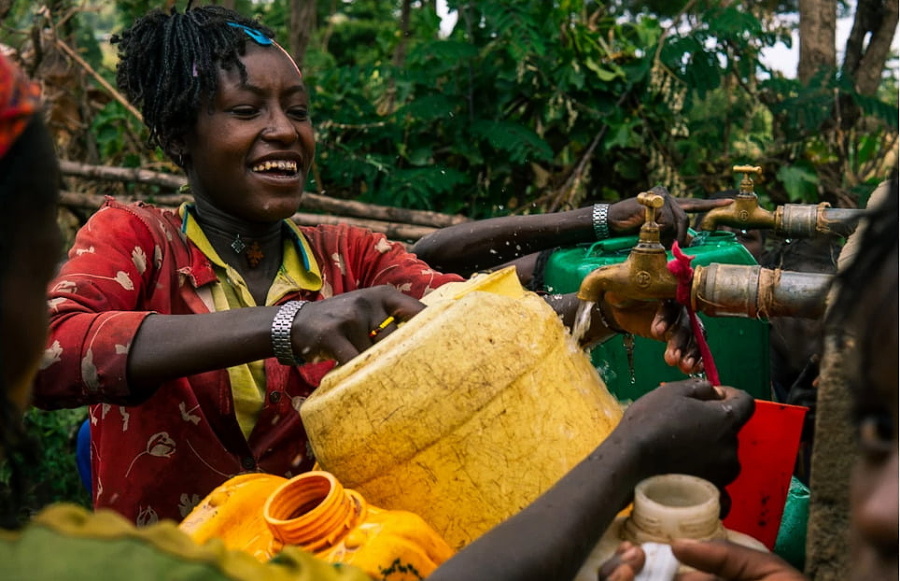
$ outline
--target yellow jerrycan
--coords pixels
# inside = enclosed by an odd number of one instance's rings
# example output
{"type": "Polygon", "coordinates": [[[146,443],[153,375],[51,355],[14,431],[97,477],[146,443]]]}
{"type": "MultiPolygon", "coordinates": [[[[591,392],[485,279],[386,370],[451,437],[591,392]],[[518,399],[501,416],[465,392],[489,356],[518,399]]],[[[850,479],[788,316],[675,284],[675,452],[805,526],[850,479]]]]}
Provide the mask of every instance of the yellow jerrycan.
{"type": "Polygon", "coordinates": [[[461,548],[500,522],[524,508],[585,457],[610,433],[621,418],[621,407],[602,382],[586,354],[575,343],[552,308],[538,295],[522,290],[513,267],[446,286],[426,297],[427,308],[379,343],[327,375],[299,410],[320,466],[379,506],[409,511],[423,517],[455,549],[461,548]]]}
{"type": "Polygon", "coordinates": [[[296,546],[330,562],[350,564],[364,571],[374,579],[389,579],[393,581],[412,581],[425,578],[453,554],[453,550],[424,520],[412,513],[382,509],[371,505],[357,492],[346,488],[331,474],[319,470],[302,474],[289,480],[273,475],[257,473],[236,476],[214,490],[180,523],[179,528],[201,544],[213,538],[219,538],[228,549],[245,551],[263,562],[269,560],[287,546],[296,546]]]}

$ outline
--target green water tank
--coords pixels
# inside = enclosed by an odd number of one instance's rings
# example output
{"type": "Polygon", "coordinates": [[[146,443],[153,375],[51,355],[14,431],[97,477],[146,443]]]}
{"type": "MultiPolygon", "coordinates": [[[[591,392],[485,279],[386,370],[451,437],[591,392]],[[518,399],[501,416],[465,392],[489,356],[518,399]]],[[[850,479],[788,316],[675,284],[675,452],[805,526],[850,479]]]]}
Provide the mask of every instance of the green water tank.
{"type": "MultiPolygon", "coordinates": [[[[743,389],[757,399],[771,400],[770,378],[769,331],[768,321],[736,317],[708,317],[701,314],[710,347],[723,384],[743,389]]],[[[676,368],[668,366],[663,359],[665,343],[635,336],[631,366],[622,337],[614,337],[591,350],[591,359],[612,393],[622,401],[634,400],[657,386],[660,382],[684,379],[685,375],[676,368]]],[[[638,240],[637,236],[610,239],[556,250],[548,259],[544,272],[545,290],[554,293],[576,292],[587,274],[599,267],[623,262],[638,240]]],[[[753,265],[757,263],[731,232],[707,232],[697,233],[692,231],[693,243],[683,251],[690,256],[694,256],[693,266],[715,263],[753,265]]]]}

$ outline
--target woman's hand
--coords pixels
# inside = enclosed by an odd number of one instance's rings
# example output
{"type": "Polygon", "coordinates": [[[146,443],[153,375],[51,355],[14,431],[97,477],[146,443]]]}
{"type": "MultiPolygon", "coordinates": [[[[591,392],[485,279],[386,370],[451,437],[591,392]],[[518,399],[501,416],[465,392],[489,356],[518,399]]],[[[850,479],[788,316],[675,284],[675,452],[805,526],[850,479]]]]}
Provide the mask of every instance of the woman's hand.
{"type": "Polygon", "coordinates": [[[640,336],[665,342],[667,346],[664,357],[667,364],[678,368],[685,374],[697,373],[703,369],[699,349],[692,331],[686,309],[673,300],[655,301],[634,301],[607,291],[602,297],[598,308],[604,309],[605,319],[623,330],[640,336]]]}
{"type": "Polygon", "coordinates": [[[774,554],[760,551],[725,541],[715,541],[703,542],[681,539],[672,542],[673,553],[680,562],[698,570],[678,575],[679,581],[713,581],[719,579],[738,581],[802,581],[806,578],[798,571],[774,554]]]}
{"type": "MultiPolygon", "coordinates": [[[[681,573],[676,576],[676,581],[805,581],[806,577],[774,554],[759,551],[725,541],[713,541],[705,542],[682,539],[671,542],[673,553],[680,562],[697,570],[681,573]]],[[[632,581],[644,567],[646,556],[641,547],[628,542],[623,542],[612,557],[600,568],[598,575],[599,581],[632,581]]]]}
{"type": "Polygon", "coordinates": [[[395,330],[398,323],[408,320],[425,308],[421,302],[400,292],[391,286],[385,285],[348,292],[328,299],[308,303],[300,311],[294,321],[291,333],[294,353],[308,361],[323,359],[335,359],[340,364],[345,363],[395,330]]]}
{"type": "Polygon", "coordinates": [[[690,379],[661,385],[629,405],[615,431],[615,435],[637,445],[644,472],[647,476],[670,473],[690,474],[706,479],[721,488],[735,479],[740,470],[737,454],[737,433],[753,413],[754,401],[746,392],[729,387],[714,387],[707,380],[690,379]]]}
{"type": "MultiPolygon", "coordinates": [[[[689,198],[676,198],[669,195],[666,189],[659,185],[649,190],[664,197],[664,205],[657,211],[656,222],[660,225],[662,242],[666,247],[670,246],[673,240],[678,240],[680,245],[685,245],[690,219],[687,213],[701,213],[733,203],[731,199],[708,200],[689,198]]],[[[622,200],[611,205],[609,209],[608,220],[610,231],[616,235],[625,235],[634,233],[642,226],[645,220],[645,207],[638,202],[636,196],[622,200]]]]}
{"type": "Polygon", "coordinates": [[[624,540],[619,546],[612,557],[603,564],[598,571],[598,581],[633,581],[639,572],[642,571],[646,560],[646,556],[641,546],[624,540]]]}

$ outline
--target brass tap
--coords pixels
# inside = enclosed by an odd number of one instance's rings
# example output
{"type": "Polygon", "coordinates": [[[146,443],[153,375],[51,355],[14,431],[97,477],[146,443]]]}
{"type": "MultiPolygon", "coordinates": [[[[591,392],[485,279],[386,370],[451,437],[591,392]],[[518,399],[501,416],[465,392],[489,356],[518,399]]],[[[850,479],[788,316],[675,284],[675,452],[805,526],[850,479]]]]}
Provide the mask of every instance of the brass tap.
{"type": "Polygon", "coordinates": [[[771,212],[760,207],[751,174],[762,175],[762,168],[758,166],[734,166],[732,171],[745,174],[739,186],[739,193],[731,204],[723,207],[715,208],[707,213],[700,222],[699,230],[714,231],[720,225],[724,225],[742,229],[770,229],[775,227],[775,215],[771,212]]]}
{"type": "Polygon", "coordinates": [[[620,264],[603,266],[589,273],[582,282],[577,295],[580,300],[598,302],[606,292],[611,292],[624,300],[620,307],[632,301],[647,301],[674,298],[678,282],[668,270],[666,250],[660,242],[660,229],[656,219],[657,210],[664,205],[664,197],[650,192],[643,192],[637,196],[638,202],[645,206],[645,222],[640,231],[638,244],[634,247],[626,260],[620,264]]]}

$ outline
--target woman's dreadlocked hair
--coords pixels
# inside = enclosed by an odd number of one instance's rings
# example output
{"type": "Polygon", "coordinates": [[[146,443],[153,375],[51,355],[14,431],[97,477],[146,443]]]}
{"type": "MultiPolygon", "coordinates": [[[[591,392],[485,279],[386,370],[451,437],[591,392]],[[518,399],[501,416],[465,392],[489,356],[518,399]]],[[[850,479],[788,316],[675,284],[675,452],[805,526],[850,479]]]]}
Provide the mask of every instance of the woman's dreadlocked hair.
{"type": "Polygon", "coordinates": [[[184,12],[155,10],[140,18],[129,28],[111,38],[111,43],[118,45],[117,85],[129,100],[142,111],[144,123],[149,128],[149,145],[159,147],[175,161],[180,163],[172,149],[173,141],[182,137],[192,128],[203,103],[211,103],[218,87],[219,68],[230,70],[235,66],[245,82],[246,70],[240,60],[245,53],[248,36],[230,23],[253,28],[269,38],[275,36],[270,29],[233,11],[214,5],[191,7],[190,2],[184,12]]]}

